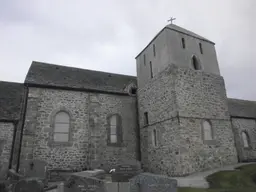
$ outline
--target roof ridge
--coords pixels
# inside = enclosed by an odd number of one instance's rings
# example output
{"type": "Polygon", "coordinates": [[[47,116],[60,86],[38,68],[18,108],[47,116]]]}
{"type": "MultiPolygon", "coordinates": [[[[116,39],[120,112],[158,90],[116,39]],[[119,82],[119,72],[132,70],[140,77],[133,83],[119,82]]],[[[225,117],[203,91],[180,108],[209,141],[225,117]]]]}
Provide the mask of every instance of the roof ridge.
{"type": "Polygon", "coordinates": [[[18,82],[8,81],[4,81],[0,80],[0,83],[4,83],[8,84],[6,83],[12,84],[16,84],[23,85],[23,83],[22,82],[18,82]]]}
{"type": "Polygon", "coordinates": [[[31,67],[33,65],[45,65],[56,66],[60,67],[73,69],[82,70],[90,72],[105,73],[103,74],[113,75],[132,77],[137,78],[136,76],[121,74],[109,72],[100,71],[96,70],[87,69],[75,67],[64,65],[49,63],[46,62],[32,61],[31,67]]]}
{"type": "Polygon", "coordinates": [[[192,31],[193,30],[186,29],[180,26],[173,24],[169,24],[164,27],[172,30],[177,31],[181,33],[183,33],[189,36],[193,36],[192,37],[200,39],[211,43],[215,44],[214,42],[192,31]],[[176,29],[172,28],[173,25],[176,29]]]}
{"type": "Polygon", "coordinates": [[[252,102],[256,102],[256,101],[252,100],[241,99],[237,98],[228,98],[228,100],[232,100],[241,101],[252,102]]]}

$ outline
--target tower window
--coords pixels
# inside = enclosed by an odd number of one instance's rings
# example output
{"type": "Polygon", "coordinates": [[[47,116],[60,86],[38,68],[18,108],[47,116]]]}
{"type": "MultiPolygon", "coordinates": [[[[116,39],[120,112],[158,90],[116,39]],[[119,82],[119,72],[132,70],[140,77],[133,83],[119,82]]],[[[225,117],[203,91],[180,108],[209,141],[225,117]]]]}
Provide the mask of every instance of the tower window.
{"type": "Polygon", "coordinates": [[[150,73],[152,79],[153,77],[153,73],[152,66],[152,62],[150,60],[150,73]]]}
{"type": "Polygon", "coordinates": [[[213,136],[212,129],[211,125],[209,121],[204,121],[203,124],[203,139],[206,141],[213,140],[213,136]]]}
{"type": "Polygon", "coordinates": [[[152,132],[152,142],[154,146],[157,146],[157,133],[155,128],[152,132]]]}
{"type": "Polygon", "coordinates": [[[153,52],[154,58],[156,55],[156,53],[155,44],[153,44],[153,52]]]}
{"type": "Polygon", "coordinates": [[[184,50],[186,47],[185,43],[185,39],[183,37],[182,40],[182,46],[184,50]]]}
{"type": "Polygon", "coordinates": [[[247,138],[249,138],[246,132],[242,132],[242,136],[243,144],[244,148],[248,148],[249,146],[249,139],[247,138]]]}
{"type": "Polygon", "coordinates": [[[197,56],[192,56],[192,62],[191,60],[193,69],[197,70],[201,70],[201,66],[197,58],[195,57],[197,56]]]}
{"type": "Polygon", "coordinates": [[[145,53],[143,57],[144,61],[144,65],[146,65],[146,57],[145,53]]]}
{"type": "Polygon", "coordinates": [[[203,54],[203,50],[202,45],[203,44],[199,43],[199,46],[201,54],[203,54]]]}
{"type": "Polygon", "coordinates": [[[148,125],[148,112],[145,112],[144,115],[144,125],[148,125]]]}

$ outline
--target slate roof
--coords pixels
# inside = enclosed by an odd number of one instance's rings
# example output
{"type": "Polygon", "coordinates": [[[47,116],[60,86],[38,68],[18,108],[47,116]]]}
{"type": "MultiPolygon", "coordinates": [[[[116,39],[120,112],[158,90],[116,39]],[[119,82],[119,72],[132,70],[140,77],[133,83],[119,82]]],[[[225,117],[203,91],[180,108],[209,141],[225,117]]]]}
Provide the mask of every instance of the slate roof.
{"type": "Polygon", "coordinates": [[[182,33],[195,38],[205,41],[210,43],[215,44],[215,43],[209,40],[208,39],[201,36],[195,33],[181,27],[174,24],[170,24],[168,25],[167,25],[156,35],[144,49],[134,58],[136,58],[149,46],[152,42],[153,41],[157,38],[164,29],[168,29],[178,32],[182,33]]]}
{"type": "Polygon", "coordinates": [[[8,82],[0,81],[0,121],[4,121],[7,120],[11,121],[13,120],[17,120],[21,117],[20,116],[22,106],[22,102],[24,94],[24,85],[19,83],[8,82]]]}
{"type": "Polygon", "coordinates": [[[236,117],[252,118],[256,118],[256,101],[241,100],[237,99],[229,98],[228,101],[229,112],[231,116],[236,117]]]}
{"type": "Polygon", "coordinates": [[[183,28],[174,24],[170,24],[166,26],[166,28],[179,32],[183,33],[190,36],[200,39],[204,41],[206,41],[213,44],[215,43],[211,41],[206,38],[203,37],[193,32],[183,28]]]}
{"type": "Polygon", "coordinates": [[[137,78],[134,76],[123,75],[96,71],[76,68],[72,67],[63,66],[41,62],[33,61],[31,65],[25,80],[25,84],[29,86],[49,87],[53,87],[82,90],[95,91],[114,93],[128,94],[126,90],[125,91],[126,86],[133,82],[137,84],[137,78]]]}

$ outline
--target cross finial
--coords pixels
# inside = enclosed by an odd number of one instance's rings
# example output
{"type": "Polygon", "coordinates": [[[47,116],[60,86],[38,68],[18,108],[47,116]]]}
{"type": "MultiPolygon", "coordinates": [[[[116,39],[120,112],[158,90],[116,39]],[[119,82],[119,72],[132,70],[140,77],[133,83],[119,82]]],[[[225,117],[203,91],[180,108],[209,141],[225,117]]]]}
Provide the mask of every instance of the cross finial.
{"type": "Polygon", "coordinates": [[[176,18],[172,17],[167,21],[172,23],[170,24],[172,24],[175,19],[176,21],[176,18]]]}

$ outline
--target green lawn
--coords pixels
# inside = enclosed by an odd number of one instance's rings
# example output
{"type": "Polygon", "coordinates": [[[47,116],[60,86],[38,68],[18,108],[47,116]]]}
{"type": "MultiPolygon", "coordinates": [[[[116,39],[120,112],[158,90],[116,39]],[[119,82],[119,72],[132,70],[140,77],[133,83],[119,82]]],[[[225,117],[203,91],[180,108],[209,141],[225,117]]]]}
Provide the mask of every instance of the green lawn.
{"type": "Polygon", "coordinates": [[[237,168],[236,170],[232,171],[223,171],[212,174],[207,177],[207,181],[209,182],[210,188],[208,189],[185,188],[180,188],[179,187],[178,192],[256,192],[256,164],[248,164],[250,165],[245,165],[237,168]]]}

